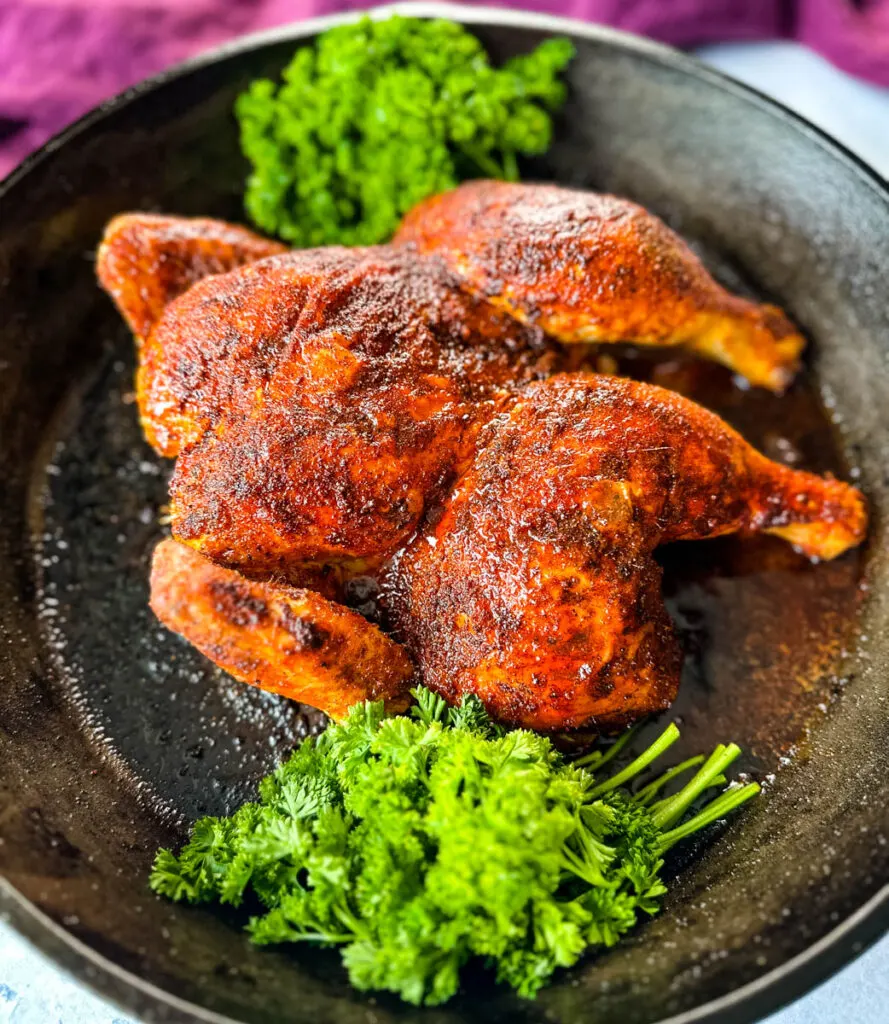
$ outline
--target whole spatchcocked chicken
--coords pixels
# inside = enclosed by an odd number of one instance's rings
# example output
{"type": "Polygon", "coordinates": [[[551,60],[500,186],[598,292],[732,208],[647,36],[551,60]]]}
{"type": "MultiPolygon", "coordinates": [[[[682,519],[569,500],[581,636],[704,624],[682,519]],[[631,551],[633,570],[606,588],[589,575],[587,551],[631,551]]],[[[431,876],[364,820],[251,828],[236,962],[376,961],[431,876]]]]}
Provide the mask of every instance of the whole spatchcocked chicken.
{"type": "Polygon", "coordinates": [[[658,219],[627,200],[550,186],[475,182],[425,202],[409,214],[391,246],[294,251],[219,221],[127,214],[110,223],[99,253],[98,275],[135,333],[139,348],[138,401],[146,436],[158,453],[177,458],[171,485],[172,535],[155,550],[151,602],[159,618],[236,677],[320,708],[336,718],[360,698],[384,698],[392,711],[407,707],[411,685],[420,680],[452,702],[473,691],[499,721],[540,729],[614,728],[670,705],[679,684],[680,649],[660,594],[657,545],[750,530],[777,534],[815,558],[833,558],[862,540],[866,527],[865,501],[854,487],[770,462],[713,414],[674,393],[647,384],[586,372],[587,341],[625,341],[648,346],[680,346],[725,364],[755,384],[781,391],[792,379],[804,341],[780,310],[731,296],[711,278],[689,248],[658,219]]]}

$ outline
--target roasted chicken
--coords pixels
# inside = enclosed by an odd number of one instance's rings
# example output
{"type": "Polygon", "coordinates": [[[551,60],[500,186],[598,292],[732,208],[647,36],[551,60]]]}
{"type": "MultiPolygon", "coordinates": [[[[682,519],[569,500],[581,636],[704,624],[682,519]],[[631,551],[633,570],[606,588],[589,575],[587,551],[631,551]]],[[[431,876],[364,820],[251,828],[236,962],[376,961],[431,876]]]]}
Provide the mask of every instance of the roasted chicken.
{"type": "Polygon", "coordinates": [[[238,678],[318,706],[336,717],[362,697],[381,697],[394,710],[405,707],[412,681],[421,680],[451,700],[475,691],[500,720],[536,728],[613,727],[669,705],[678,686],[679,648],[660,596],[660,572],[651,554],[659,544],[749,530],[779,534],[813,557],[831,558],[862,540],[867,522],[863,499],[853,487],[773,464],[705,409],[660,388],[585,372],[586,347],[568,342],[593,339],[690,346],[777,390],[788,381],[803,343],[780,311],[731,297],[712,281],[687,247],[652,215],[625,201],[550,187],[475,183],[423,204],[408,217],[392,247],[288,251],[241,228],[214,221],[130,215],[112,221],[99,253],[98,274],[136,335],[140,351],[137,392],[145,435],[160,454],[178,457],[170,488],[173,537],[158,546],[152,576],[152,606],[161,620],[238,678]],[[349,607],[375,589],[383,626],[349,607]]]}

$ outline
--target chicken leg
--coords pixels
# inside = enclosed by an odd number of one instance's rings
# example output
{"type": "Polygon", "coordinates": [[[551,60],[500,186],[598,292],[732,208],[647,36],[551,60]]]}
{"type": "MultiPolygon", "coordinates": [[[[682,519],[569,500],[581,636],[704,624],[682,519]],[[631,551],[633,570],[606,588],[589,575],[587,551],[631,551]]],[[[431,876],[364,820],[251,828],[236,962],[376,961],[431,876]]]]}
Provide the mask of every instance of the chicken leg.
{"type": "Polygon", "coordinates": [[[613,728],[670,705],[679,685],[680,650],[660,594],[661,571],[651,554],[659,544],[677,540],[698,540],[738,531],[770,532],[789,539],[810,557],[833,558],[863,539],[867,518],[862,495],[849,485],[778,465],[763,457],[716,416],[677,394],[649,385],[608,377],[572,374],[529,385],[511,409],[483,430],[475,463],[456,485],[440,519],[395,561],[387,585],[387,599],[396,631],[415,659],[424,682],[451,702],[475,692],[497,720],[536,729],[613,728]]]}
{"type": "Polygon", "coordinates": [[[687,245],[657,218],[636,204],[616,197],[546,185],[523,185],[479,180],[420,203],[404,219],[395,241],[441,259],[464,285],[523,322],[534,322],[561,342],[627,342],[657,346],[681,345],[727,366],[754,383],[781,393],[792,380],[805,342],[779,308],[734,297],[714,281],[687,245]]]}

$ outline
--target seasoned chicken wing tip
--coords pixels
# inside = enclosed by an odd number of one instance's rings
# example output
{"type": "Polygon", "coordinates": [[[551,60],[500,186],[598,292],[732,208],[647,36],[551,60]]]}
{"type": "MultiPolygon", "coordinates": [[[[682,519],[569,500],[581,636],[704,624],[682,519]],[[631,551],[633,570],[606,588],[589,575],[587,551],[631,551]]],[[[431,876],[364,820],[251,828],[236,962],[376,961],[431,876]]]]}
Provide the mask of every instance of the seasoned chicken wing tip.
{"type": "Polygon", "coordinates": [[[130,213],[115,217],[106,228],[97,256],[97,273],[101,284],[112,297],[138,340],[144,339],[170,302],[201,278],[226,271],[286,250],[282,244],[264,238],[242,227],[211,219],[165,216],[142,213],[130,213]]]}

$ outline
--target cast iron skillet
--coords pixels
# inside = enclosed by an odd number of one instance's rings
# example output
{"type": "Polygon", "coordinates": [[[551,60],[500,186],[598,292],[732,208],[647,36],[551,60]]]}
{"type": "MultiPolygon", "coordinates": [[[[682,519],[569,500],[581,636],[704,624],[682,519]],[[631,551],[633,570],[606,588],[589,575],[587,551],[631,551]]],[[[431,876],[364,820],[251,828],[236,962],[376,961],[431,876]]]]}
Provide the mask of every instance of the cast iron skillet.
{"type": "Polygon", "coordinates": [[[325,1022],[559,1022],[750,1021],[803,992],[884,931],[889,917],[889,708],[887,704],[889,561],[885,525],[889,496],[889,329],[884,281],[889,270],[889,194],[881,181],[833,142],[773,103],[668,49],[600,28],[519,13],[410,5],[413,13],[441,13],[470,23],[498,59],[528,49],[553,31],[572,35],[579,49],[557,145],[537,175],[628,195],[657,211],[699,244],[721,274],[785,305],[811,338],[809,375],[776,411],[774,401],[705,370],[711,401],[761,445],[798,453],[809,466],[855,474],[872,502],[873,527],[867,552],[831,566],[810,567],[784,548],[733,541],[666,553],[667,586],[689,653],[681,714],[697,745],[735,737],[753,751],[747,766],[769,775],[792,743],[796,751],[757,804],[678,874],[666,911],[620,947],[560,978],[533,1003],[520,1002],[478,977],[445,1009],[421,1011],[351,991],[333,953],[253,951],[222,915],[158,902],[144,888],[153,850],[181,838],[181,821],[232,806],[299,736],[322,725],[317,714],[233,685],[155,623],[146,607],[147,556],[159,536],[166,470],[141,441],[131,401],[132,341],[93,279],[93,253],[103,225],[115,213],[132,208],[239,218],[243,168],[230,112],[233,96],[254,76],[276,73],[300,41],[332,22],[305,23],[221,49],[121,96],[54,139],[0,187],[0,869],[0,904],[16,926],[67,968],[146,1019],[170,1021],[325,1022]],[[815,385],[834,416],[837,441],[813,397],[815,385]],[[768,431],[783,421],[792,444],[768,431]]]}

